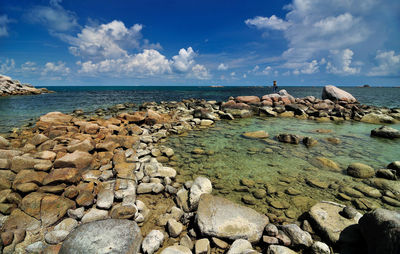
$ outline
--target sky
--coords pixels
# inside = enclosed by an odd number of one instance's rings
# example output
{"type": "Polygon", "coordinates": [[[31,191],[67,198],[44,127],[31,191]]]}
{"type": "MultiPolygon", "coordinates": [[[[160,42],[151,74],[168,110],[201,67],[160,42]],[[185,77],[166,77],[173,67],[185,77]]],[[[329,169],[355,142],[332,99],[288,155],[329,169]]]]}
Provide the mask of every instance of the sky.
{"type": "Polygon", "coordinates": [[[21,81],[39,86],[61,85],[65,86],[88,85],[176,85],[180,86],[219,85],[267,86],[277,79],[278,85],[319,86],[330,84],[342,86],[351,85],[400,86],[400,1],[392,0],[290,0],[281,1],[251,0],[185,0],[112,0],[67,0],[1,0],[0,5],[0,73],[21,81]]]}

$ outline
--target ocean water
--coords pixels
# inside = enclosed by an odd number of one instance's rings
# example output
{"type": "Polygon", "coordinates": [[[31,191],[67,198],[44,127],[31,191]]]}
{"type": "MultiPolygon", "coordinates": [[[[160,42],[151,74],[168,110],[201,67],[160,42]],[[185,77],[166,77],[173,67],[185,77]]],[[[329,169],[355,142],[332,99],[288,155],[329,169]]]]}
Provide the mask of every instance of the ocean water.
{"type": "MultiPolygon", "coordinates": [[[[229,96],[250,95],[262,96],[273,92],[270,87],[220,87],[216,88],[208,87],[160,87],[152,86],[144,87],[108,86],[72,87],[59,87],[50,87],[49,89],[57,93],[28,96],[0,97],[0,133],[5,133],[15,127],[19,127],[47,112],[58,111],[69,113],[76,109],[82,109],[86,112],[90,112],[100,108],[105,108],[116,104],[123,103],[132,102],[136,104],[149,101],[166,101],[179,100],[191,98],[199,98],[209,100],[227,100],[229,96]]],[[[344,89],[352,94],[362,103],[372,105],[391,107],[400,107],[400,88],[368,88],[346,87],[344,89]]],[[[320,98],[322,91],[322,87],[278,87],[281,89],[285,89],[291,94],[296,97],[304,97],[310,95],[320,98]]]]}

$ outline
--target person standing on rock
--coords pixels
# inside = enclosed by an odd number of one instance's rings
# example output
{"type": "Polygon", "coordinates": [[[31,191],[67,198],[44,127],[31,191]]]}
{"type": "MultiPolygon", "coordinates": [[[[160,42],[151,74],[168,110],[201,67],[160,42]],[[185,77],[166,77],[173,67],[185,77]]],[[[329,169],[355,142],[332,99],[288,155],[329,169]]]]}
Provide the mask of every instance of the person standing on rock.
{"type": "Polygon", "coordinates": [[[273,91],[275,94],[278,90],[277,81],[273,81],[273,91]]]}

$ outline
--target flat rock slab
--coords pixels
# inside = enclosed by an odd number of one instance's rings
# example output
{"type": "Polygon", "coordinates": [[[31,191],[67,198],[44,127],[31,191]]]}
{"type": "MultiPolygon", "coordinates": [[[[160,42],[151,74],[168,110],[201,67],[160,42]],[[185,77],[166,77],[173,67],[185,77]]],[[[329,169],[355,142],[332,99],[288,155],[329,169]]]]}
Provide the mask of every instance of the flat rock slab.
{"type": "Polygon", "coordinates": [[[208,194],[203,194],[200,199],[196,219],[201,232],[205,235],[220,238],[232,240],[241,239],[246,239],[251,242],[258,242],[262,235],[264,228],[268,222],[268,218],[252,209],[247,207],[241,206],[226,199],[208,194]]]}
{"type": "Polygon", "coordinates": [[[133,254],[138,253],[142,242],[142,237],[140,229],[134,221],[114,219],[108,219],[84,224],[76,228],[67,238],[63,243],[59,253],[61,254],[72,253],[77,254],[82,253],[122,253],[133,254]]]}

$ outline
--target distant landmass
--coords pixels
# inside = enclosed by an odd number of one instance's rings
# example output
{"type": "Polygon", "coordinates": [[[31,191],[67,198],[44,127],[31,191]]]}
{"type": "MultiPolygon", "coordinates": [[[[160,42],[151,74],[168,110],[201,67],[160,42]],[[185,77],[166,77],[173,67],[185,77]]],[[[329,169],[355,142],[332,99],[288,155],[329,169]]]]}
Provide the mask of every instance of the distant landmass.
{"type": "Polygon", "coordinates": [[[21,95],[35,95],[45,93],[52,93],[52,91],[50,91],[46,88],[36,88],[30,84],[21,84],[19,80],[14,80],[10,77],[3,75],[0,74],[0,96],[21,95]]]}

